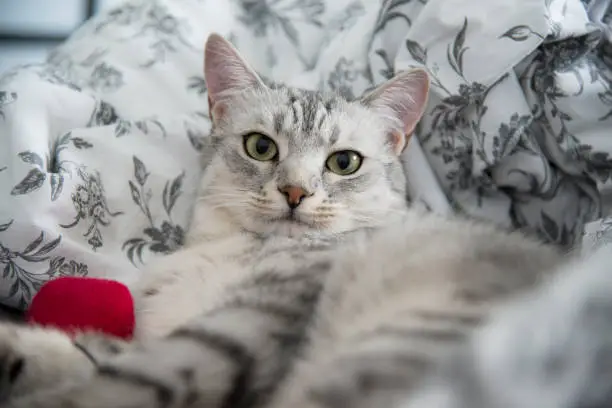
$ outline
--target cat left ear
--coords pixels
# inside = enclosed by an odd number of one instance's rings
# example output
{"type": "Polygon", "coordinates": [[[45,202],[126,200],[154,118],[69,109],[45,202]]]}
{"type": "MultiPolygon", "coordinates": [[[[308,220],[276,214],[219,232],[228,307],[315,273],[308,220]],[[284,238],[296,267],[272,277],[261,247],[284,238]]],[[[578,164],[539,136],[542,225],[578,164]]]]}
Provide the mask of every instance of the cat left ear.
{"type": "Polygon", "coordinates": [[[375,110],[388,117],[392,117],[398,124],[400,128],[392,129],[390,135],[390,142],[395,153],[399,155],[406,146],[408,141],[425,110],[427,103],[429,88],[429,75],[424,69],[415,69],[410,71],[401,72],[361,98],[361,103],[375,110]]]}
{"type": "Polygon", "coordinates": [[[205,46],[204,69],[204,74],[207,86],[209,105],[209,111],[211,118],[214,122],[220,118],[224,113],[225,109],[224,101],[236,94],[252,88],[261,87],[266,87],[259,77],[241,56],[236,48],[228,41],[218,34],[211,34],[208,38],[205,46]]]}

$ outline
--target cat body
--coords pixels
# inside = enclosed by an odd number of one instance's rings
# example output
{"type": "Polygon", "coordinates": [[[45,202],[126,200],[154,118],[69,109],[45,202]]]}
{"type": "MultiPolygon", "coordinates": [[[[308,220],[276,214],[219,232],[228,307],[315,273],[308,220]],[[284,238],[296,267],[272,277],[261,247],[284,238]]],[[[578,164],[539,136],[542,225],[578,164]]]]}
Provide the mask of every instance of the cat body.
{"type": "MultiPolygon", "coordinates": [[[[428,85],[427,75],[419,70],[402,73],[354,102],[332,95],[264,85],[228,42],[213,34],[207,41],[205,67],[213,129],[210,140],[213,154],[207,164],[185,248],[154,263],[131,289],[136,305],[136,339],[128,344],[87,332],[73,341],[48,329],[0,326],[0,399],[7,408],[136,408],[377,407],[406,407],[439,362],[469,346],[471,334],[484,325],[497,307],[551,280],[566,260],[557,250],[521,235],[458,217],[446,217],[407,207],[404,179],[399,156],[425,108],[428,85]]],[[[440,395],[432,386],[422,399],[430,402],[440,395]]],[[[467,370],[475,359],[466,358],[467,370]]]]}

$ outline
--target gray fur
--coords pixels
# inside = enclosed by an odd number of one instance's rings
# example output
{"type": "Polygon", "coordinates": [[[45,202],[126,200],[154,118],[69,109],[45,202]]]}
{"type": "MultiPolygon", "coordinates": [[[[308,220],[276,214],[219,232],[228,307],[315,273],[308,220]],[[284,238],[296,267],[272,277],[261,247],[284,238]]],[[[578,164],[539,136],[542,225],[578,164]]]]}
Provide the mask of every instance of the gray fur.
{"type": "Polygon", "coordinates": [[[605,258],[563,266],[567,261],[557,250],[521,235],[458,217],[443,217],[406,206],[405,183],[398,156],[404,143],[395,136],[410,133],[424,108],[427,83],[423,72],[401,74],[368,95],[366,102],[344,100],[337,96],[263,84],[229,44],[213,35],[207,45],[207,80],[214,126],[211,137],[215,151],[206,170],[186,247],[156,263],[132,290],[136,300],[138,342],[116,345],[99,336],[81,336],[78,348],[58,332],[0,326],[0,395],[8,408],[260,408],[469,408],[573,408],[606,404],[610,392],[605,381],[586,383],[572,372],[592,376],[610,369],[592,357],[608,356],[608,305],[612,287],[601,272],[605,258]],[[334,149],[355,149],[366,158],[358,172],[347,176],[331,175],[324,163],[334,149]],[[271,137],[278,146],[278,159],[266,162],[254,160],[244,151],[243,136],[255,132],[271,137]],[[577,302],[548,282],[569,273],[564,268],[586,271],[586,283],[573,271],[564,288],[581,285],[577,302]],[[279,189],[287,184],[301,188],[309,194],[299,206],[291,209],[279,189]],[[582,331],[592,333],[604,326],[606,337],[585,341],[582,331]],[[543,343],[528,331],[551,326],[543,343]],[[552,379],[571,378],[564,390],[550,386],[552,379]],[[564,313],[552,317],[551,305],[564,313]],[[46,354],[36,347],[53,345],[46,354]],[[559,324],[567,316],[570,325],[559,324]],[[524,347],[509,351],[523,341],[524,347]]]}
{"type": "Polygon", "coordinates": [[[496,313],[491,324],[476,332],[468,344],[442,363],[430,380],[415,394],[409,395],[395,408],[419,408],[429,406],[440,408],[600,408],[612,406],[612,276],[611,271],[612,245],[600,249],[585,261],[573,262],[560,270],[559,275],[550,285],[532,291],[496,313]]]}

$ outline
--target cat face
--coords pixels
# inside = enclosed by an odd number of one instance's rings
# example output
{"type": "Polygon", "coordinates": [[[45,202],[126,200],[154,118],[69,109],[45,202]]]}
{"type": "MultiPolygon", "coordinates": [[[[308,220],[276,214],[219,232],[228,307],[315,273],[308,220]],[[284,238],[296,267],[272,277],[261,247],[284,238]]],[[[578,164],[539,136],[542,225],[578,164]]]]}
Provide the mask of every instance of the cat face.
{"type": "Polygon", "coordinates": [[[314,231],[334,234],[382,224],[388,216],[405,208],[405,180],[398,156],[405,146],[405,135],[412,132],[425,106],[428,83],[425,71],[413,71],[399,76],[368,94],[358,101],[349,102],[337,96],[283,87],[268,87],[245,63],[230,43],[213,34],[206,44],[205,70],[213,128],[211,138],[216,153],[206,171],[201,201],[224,211],[244,229],[261,234],[296,235],[314,231]]]}

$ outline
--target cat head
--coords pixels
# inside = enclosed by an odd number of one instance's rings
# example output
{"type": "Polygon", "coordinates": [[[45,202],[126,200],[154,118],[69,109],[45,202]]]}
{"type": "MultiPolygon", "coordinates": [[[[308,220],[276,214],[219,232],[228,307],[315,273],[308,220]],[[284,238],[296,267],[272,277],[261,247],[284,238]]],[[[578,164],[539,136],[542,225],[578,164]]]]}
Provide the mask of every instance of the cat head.
{"type": "Polygon", "coordinates": [[[333,234],[379,225],[406,207],[405,180],[399,157],[425,108],[429,83],[427,73],[420,69],[402,73],[355,101],[348,101],[338,96],[280,86],[267,86],[229,42],[214,34],[208,38],[205,49],[205,75],[208,91],[210,117],[213,123],[211,137],[215,152],[205,174],[200,201],[204,205],[225,211],[241,228],[255,233],[296,235],[314,231],[333,234]]]}

